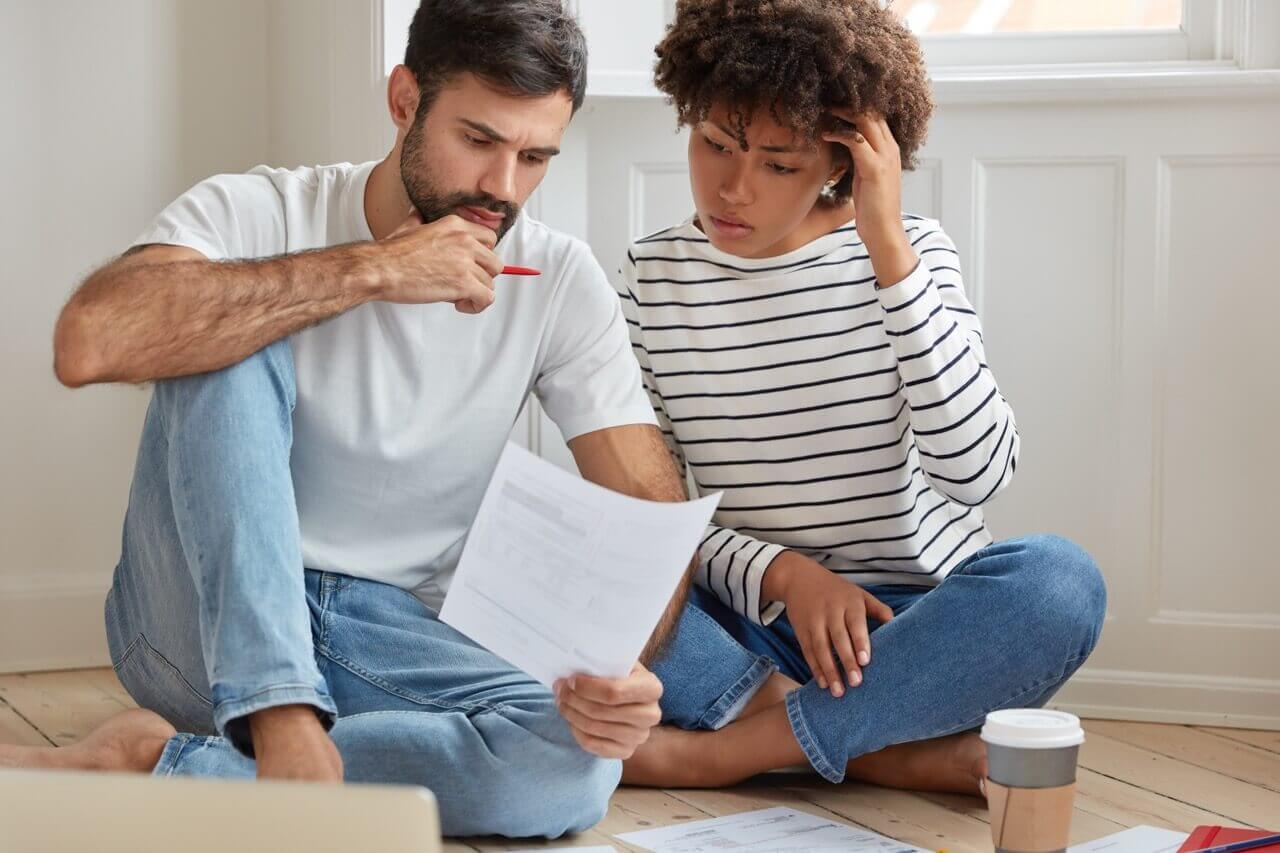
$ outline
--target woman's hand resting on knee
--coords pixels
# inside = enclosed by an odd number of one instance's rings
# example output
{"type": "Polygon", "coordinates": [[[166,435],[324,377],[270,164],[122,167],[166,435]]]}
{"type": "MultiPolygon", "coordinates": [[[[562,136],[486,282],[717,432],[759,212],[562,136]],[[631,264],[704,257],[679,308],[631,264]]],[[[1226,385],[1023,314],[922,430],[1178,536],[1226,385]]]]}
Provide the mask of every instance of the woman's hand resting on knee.
{"type": "Polygon", "coordinates": [[[834,574],[814,560],[798,552],[786,550],[776,556],[765,573],[761,594],[767,599],[783,601],[805,659],[819,686],[838,698],[844,694],[844,685],[833,655],[834,650],[844,668],[850,686],[857,687],[862,681],[862,668],[871,662],[871,644],[866,620],[868,616],[883,623],[891,622],[893,614],[890,608],[860,587],[834,574]]]}
{"type": "Polygon", "coordinates": [[[659,723],[661,718],[659,702],[663,689],[659,679],[638,662],[626,678],[614,679],[578,675],[556,682],[555,689],[557,708],[569,724],[575,739],[583,749],[601,757],[623,759],[630,758],[637,748],[648,740],[651,729],[659,723]]]}

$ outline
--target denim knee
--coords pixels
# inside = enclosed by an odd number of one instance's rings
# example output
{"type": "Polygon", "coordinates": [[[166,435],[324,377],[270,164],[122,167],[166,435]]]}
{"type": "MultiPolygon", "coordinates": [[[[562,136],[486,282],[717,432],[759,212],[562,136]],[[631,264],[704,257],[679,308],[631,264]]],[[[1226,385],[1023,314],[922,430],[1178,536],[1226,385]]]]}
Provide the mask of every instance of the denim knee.
{"type": "Polygon", "coordinates": [[[574,746],[565,748],[550,762],[543,753],[540,763],[522,768],[507,766],[492,793],[495,802],[502,805],[489,811],[482,826],[465,829],[464,834],[494,833],[513,838],[532,837],[557,838],[566,834],[583,832],[599,823],[607,813],[610,800],[621,779],[621,761],[596,757],[574,746]]]}
{"type": "Polygon", "coordinates": [[[657,659],[651,663],[651,670],[664,686],[661,700],[662,722],[686,729],[718,729],[737,718],[745,706],[776,669],[772,661],[745,648],[712,617],[699,606],[700,599],[695,589],[683,611],[672,640],[657,659]]]}
{"type": "Polygon", "coordinates": [[[582,767],[575,772],[575,779],[567,780],[570,789],[565,799],[570,805],[563,817],[568,826],[559,834],[583,832],[599,823],[607,813],[611,797],[617,788],[621,777],[621,761],[587,755],[582,767]]]}
{"type": "MultiPolygon", "coordinates": [[[[184,404],[198,401],[205,404],[213,394],[215,400],[228,402],[241,415],[252,414],[255,410],[275,414],[270,408],[254,406],[269,398],[284,403],[290,411],[296,404],[296,378],[290,341],[284,337],[238,362],[221,369],[187,376],[156,381],[154,396],[168,427],[181,416],[184,404]]],[[[202,408],[202,416],[210,413],[202,408]]]]}
{"type": "Polygon", "coordinates": [[[1035,613],[1040,630],[1074,642],[1083,658],[1093,651],[1099,638],[1106,612],[1107,595],[1104,578],[1092,557],[1078,545],[1060,536],[1039,535],[1025,538],[1020,543],[1025,550],[1023,580],[1033,585],[1032,595],[1038,602],[1035,613]]]}

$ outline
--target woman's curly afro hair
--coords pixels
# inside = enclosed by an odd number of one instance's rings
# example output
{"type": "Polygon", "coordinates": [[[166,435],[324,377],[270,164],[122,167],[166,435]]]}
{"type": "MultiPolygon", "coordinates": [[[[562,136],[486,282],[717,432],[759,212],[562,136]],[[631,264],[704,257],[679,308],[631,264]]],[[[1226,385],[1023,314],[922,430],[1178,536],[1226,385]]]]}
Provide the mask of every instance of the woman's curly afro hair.
{"type": "MultiPolygon", "coordinates": [[[[680,125],[695,125],[704,121],[715,104],[727,107],[739,144],[746,148],[745,130],[753,113],[767,108],[776,121],[810,143],[831,126],[828,114],[831,107],[848,107],[856,113],[874,109],[884,116],[900,148],[904,169],[913,169],[934,105],[919,42],[879,0],[679,0],[674,22],[656,48],[655,83],[676,107],[680,125]]],[[[835,203],[845,203],[851,194],[852,176],[849,172],[826,198],[835,203]]]]}

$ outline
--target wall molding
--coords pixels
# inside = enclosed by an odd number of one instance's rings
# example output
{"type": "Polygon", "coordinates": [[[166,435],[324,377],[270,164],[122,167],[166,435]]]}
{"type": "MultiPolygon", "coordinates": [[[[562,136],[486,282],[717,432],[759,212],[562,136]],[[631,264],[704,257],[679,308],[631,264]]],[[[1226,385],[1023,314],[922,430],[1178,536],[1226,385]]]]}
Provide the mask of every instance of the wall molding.
{"type": "Polygon", "coordinates": [[[0,577],[0,673],[104,666],[110,663],[104,628],[103,603],[111,582],[110,573],[90,573],[86,572],[55,577],[0,577]]]}
{"type": "MultiPolygon", "coordinates": [[[[1085,103],[1165,100],[1280,99],[1280,69],[1242,69],[1230,62],[1209,61],[1177,63],[1142,63],[1125,65],[1033,66],[940,69],[930,77],[936,101],[942,106],[963,105],[1085,103]]],[[[610,70],[588,73],[588,99],[662,99],[648,71],[610,70]]]]}
{"type": "Polygon", "coordinates": [[[929,217],[942,221],[943,197],[943,166],[944,162],[941,157],[921,157],[914,173],[923,175],[927,173],[930,187],[932,206],[929,217]]]}
{"type": "Polygon", "coordinates": [[[1280,730],[1280,680],[1204,675],[1191,675],[1086,668],[1076,674],[1051,703],[1051,707],[1069,711],[1083,717],[1169,723],[1280,730]],[[1214,709],[1231,708],[1230,713],[1214,709]]]}
{"type": "Polygon", "coordinates": [[[1126,188],[1126,159],[1122,156],[1049,155],[1040,157],[980,157],[973,160],[971,217],[972,239],[968,260],[969,273],[966,277],[966,287],[972,304],[984,321],[986,244],[985,213],[988,201],[986,179],[989,171],[998,168],[1020,168],[1033,167],[1072,168],[1082,166],[1110,166],[1113,171],[1113,220],[1116,228],[1112,272],[1112,319],[1109,342],[1113,368],[1111,380],[1118,388],[1123,365],[1124,287],[1126,188]]]}
{"type": "Polygon", "coordinates": [[[629,219],[628,239],[646,234],[648,229],[644,226],[645,210],[645,183],[648,177],[656,175],[687,175],[689,166],[686,161],[631,161],[628,178],[629,184],[628,190],[629,198],[628,214],[629,219]]]}
{"type": "Polygon", "coordinates": [[[1170,350],[1169,311],[1171,279],[1172,225],[1172,172],[1181,167],[1269,165],[1280,164],[1280,156],[1268,154],[1211,154],[1207,155],[1165,154],[1156,157],[1155,221],[1156,237],[1154,250],[1155,270],[1152,287],[1151,340],[1153,356],[1151,378],[1151,483],[1149,513],[1150,520],[1145,609],[1148,623],[1228,627],[1275,627],[1280,624],[1280,614],[1222,614],[1203,612],[1187,612],[1174,608],[1162,608],[1164,559],[1166,422],[1169,380],[1167,363],[1170,350]]]}
{"type": "Polygon", "coordinates": [[[1207,627],[1255,630],[1259,629],[1270,630],[1280,629],[1280,614],[1266,613],[1240,613],[1205,611],[1192,611],[1176,609],[1160,609],[1148,620],[1152,624],[1179,625],[1189,625],[1199,627],[1207,627]]]}

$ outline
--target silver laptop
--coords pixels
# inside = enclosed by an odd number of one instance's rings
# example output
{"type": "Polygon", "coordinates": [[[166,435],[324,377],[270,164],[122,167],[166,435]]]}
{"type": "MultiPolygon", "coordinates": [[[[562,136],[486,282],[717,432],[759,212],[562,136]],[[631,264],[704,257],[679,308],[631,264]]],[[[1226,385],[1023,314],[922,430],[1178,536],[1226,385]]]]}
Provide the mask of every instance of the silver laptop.
{"type": "Polygon", "coordinates": [[[440,853],[442,846],[435,798],[425,788],[405,786],[349,785],[239,781],[60,771],[0,770],[0,850],[4,853],[60,853],[76,851],[219,853],[264,853],[346,851],[378,851],[382,853],[440,853]]]}

